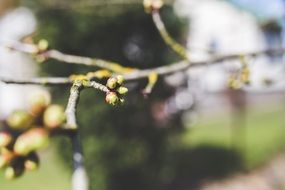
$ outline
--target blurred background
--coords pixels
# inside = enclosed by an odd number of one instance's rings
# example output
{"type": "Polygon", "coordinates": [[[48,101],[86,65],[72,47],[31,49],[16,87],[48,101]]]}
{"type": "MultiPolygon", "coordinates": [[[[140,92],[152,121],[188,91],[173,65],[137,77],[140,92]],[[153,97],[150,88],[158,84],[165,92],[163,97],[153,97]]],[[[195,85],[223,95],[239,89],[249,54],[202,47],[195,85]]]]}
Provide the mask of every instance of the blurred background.
{"type": "MultiPolygon", "coordinates": [[[[228,90],[227,83],[230,73],[240,68],[240,60],[226,61],[218,65],[192,69],[160,79],[149,97],[145,99],[141,92],[148,81],[142,80],[126,84],[130,91],[123,106],[111,107],[105,103],[103,94],[94,90],[83,91],[78,110],[78,115],[87,168],[92,190],[203,190],[244,189],[273,190],[285,188],[285,153],[285,105],[284,56],[261,56],[248,58],[251,84],[237,90],[228,90]]],[[[31,36],[36,40],[47,39],[51,47],[69,54],[100,58],[118,62],[125,66],[144,69],[171,64],[181,59],[164,43],[154,25],[150,15],[146,14],[140,0],[10,0],[0,0],[0,44],[22,40],[27,36],[31,36]]],[[[204,60],[216,55],[235,53],[243,53],[284,47],[285,32],[285,0],[165,0],[166,5],[161,11],[161,16],[169,32],[175,39],[186,47],[192,61],[204,60]]],[[[71,147],[67,138],[57,137],[53,142],[49,149],[41,153],[41,166],[39,171],[26,175],[14,181],[5,181],[0,171],[0,189],[7,190],[23,189],[64,190],[70,189],[71,169],[71,147]]],[[[49,60],[42,64],[37,63],[29,56],[10,51],[0,46],[0,75],[5,76],[18,77],[49,76],[66,76],[94,71],[94,68],[62,64],[54,60],[49,60]]],[[[0,85],[0,118],[4,119],[13,109],[26,107],[28,97],[41,88],[32,86],[0,85]]],[[[47,88],[53,94],[53,102],[66,105],[69,91],[67,87],[47,88]]]]}

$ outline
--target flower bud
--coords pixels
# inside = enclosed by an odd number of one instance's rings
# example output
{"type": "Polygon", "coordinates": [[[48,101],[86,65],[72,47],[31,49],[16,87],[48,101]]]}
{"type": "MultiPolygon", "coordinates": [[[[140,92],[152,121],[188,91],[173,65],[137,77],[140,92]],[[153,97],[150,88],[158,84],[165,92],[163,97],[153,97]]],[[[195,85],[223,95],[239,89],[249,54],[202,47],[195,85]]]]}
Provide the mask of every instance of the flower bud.
{"type": "Polygon", "coordinates": [[[51,128],[52,129],[60,127],[65,121],[66,120],[66,116],[63,107],[59,105],[51,105],[45,110],[43,118],[44,124],[47,128],[51,128]]]}
{"type": "Polygon", "coordinates": [[[26,131],[27,138],[31,139],[30,141],[32,146],[32,150],[40,150],[46,148],[49,144],[49,135],[47,131],[45,129],[41,128],[32,128],[34,129],[30,129],[27,133],[26,131]]]}
{"type": "Polygon", "coordinates": [[[110,89],[115,89],[117,86],[117,79],[113,77],[112,77],[108,79],[107,82],[106,86],[110,89]]]}
{"type": "Polygon", "coordinates": [[[50,104],[51,98],[49,93],[45,91],[41,91],[39,92],[34,94],[31,98],[29,104],[30,102],[30,105],[29,110],[32,115],[37,116],[41,115],[47,106],[50,104]]]}
{"type": "Polygon", "coordinates": [[[33,152],[29,154],[26,158],[24,162],[24,166],[26,170],[31,171],[37,170],[39,166],[39,159],[38,155],[34,152],[33,152]]]}
{"type": "Polygon", "coordinates": [[[45,39],[41,39],[38,43],[38,48],[40,52],[47,50],[47,49],[49,45],[48,41],[45,39]]]}
{"type": "Polygon", "coordinates": [[[24,173],[24,168],[22,160],[18,158],[11,160],[10,166],[7,167],[5,171],[5,178],[11,180],[16,178],[20,176],[24,173]]]}
{"type": "Polygon", "coordinates": [[[0,154],[13,154],[13,151],[11,150],[7,147],[1,147],[0,150],[0,154]]]}
{"type": "MultiPolygon", "coordinates": [[[[14,145],[14,152],[18,155],[26,155],[32,151],[32,146],[31,139],[26,135],[28,134],[21,134],[23,135],[19,136],[14,145]]],[[[32,136],[31,138],[33,138],[32,136]]]]}
{"type": "Polygon", "coordinates": [[[19,136],[15,143],[14,147],[14,151],[16,154],[25,156],[29,154],[30,152],[43,149],[47,147],[49,143],[49,138],[48,134],[46,130],[42,128],[33,128],[19,136]]]}
{"type": "Polygon", "coordinates": [[[117,84],[122,85],[124,81],[124,77],[122,75],[118,75],[117,77],[116,75],[117,83],[117,84]]]}
{"type": "Polygon", "coordinates": [[[125,87],[119,87],[117,90],[117,92],[121,95],[125,95],[128,91],[129,90],[125,87]]]}
{"type": "Polygon", "coordinates": [[[154,10],[159,10],[163,5],[163,1],[161,0],[153,0],[152,6],[154,10]]]}
{"type": "Polygon", "coordinates": [[[5,147],[11,143],[13,139],[12,135],[7,132],[2,131],[1,133],[0,131],[0,147],[5,147]]]}
{"type": "Polygon", "coordinates": [[[143,3],[144,7],[146,12],[149,13],[154,10],[159,10],[163,5],[163,1],[161,0],[144,0],[143,3]]]}
{"type": "Polygon", "coordinates": [[[18,110],[13,112],[8,116],[7,121],[8,126],[14,129],[26,129],[30,127],[33,121],[33,118],[27,111],[23,110],[18,110]]]}
{"type": "Polygon", "coordinates": [[[0,168],[2,168],[10,163],[10,161],[14,158],[14,154],[10,152],[11,153],[6,154],[8,153],[4,154],[1,154],[0,157],[0,168]]]}
{"type": "Polygon", "coordinates": [[[116,93],[114,92],[111,92],[107,93],[107,94],[105,99],[108,104],[115,105],[119,102],[119,99],[116,93]]]}

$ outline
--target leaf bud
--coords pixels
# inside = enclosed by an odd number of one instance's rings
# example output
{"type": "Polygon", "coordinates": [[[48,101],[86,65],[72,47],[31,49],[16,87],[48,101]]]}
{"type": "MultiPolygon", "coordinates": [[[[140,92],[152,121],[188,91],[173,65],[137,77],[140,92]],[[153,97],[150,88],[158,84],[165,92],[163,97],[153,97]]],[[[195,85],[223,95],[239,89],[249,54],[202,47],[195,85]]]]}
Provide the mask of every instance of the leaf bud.
{"type": "Polygon", "coordinates": [[[128,91],[129,90],[125,87],[119,87],[117,90],[117,92],[121,95],[125,95],[128,91]]]}
{"type": "Polygon", "coordinates": [[[11,134],[7,132],[2,131],[1,133],[0,131],[0,147],[5,147],[7,146],[12,142],[13,138],[11,134]]]}
{"type": "Polygon", "coordinates": [[[39,165],[39,159],[38,155],[34,152],[30,153],[25,159],[24,164],[25,169],[29,171],[34,171],[38,169],[39,165]]]}
{"type": "Polygon", "coordinates": [[[11,180],[16,178],[20,176],[24,173],[24,168],[22,160],[18,158],[16,158],[11,161],[10,166],[7,167],[4,174],[5,178],[11,180]]]}
{"type": "Polygon", "coordinates": [[[65,112],[63,107],[59,105],[57,105],[53,104],[55,105],[50,105],[45,111],[43,116],[43,120],[44,124],[47,128],[51,128],[52,129],[60,127],[64,122],[65,122],[66,118],[65,112]]]}
{"type": "Polygon", "coordinates": [[[33,128],[19,136],[15,143],[14,147],[14,151],[16,154],[25,156],[29,154],[30,152],[43,149],[47,147],[49,143],[49,138],[48,133],[45,129],[41,128],[33,128]]]}
{"type": "Polygon", "coordinates": [[[46,108],[50,103],[51,99],[50,94],[46,91],[40,91],[31,96],[29,103],[30,103],[29,111],[30,111],[32,115],[36,116],[41,115],[46,108]]]}
{"type": "Polygon", "coordinates": [[[120,85],[122,85],[124,81],[124,77],[122,75],[118,75],[117,77],[116,75],[117,83],[120,85]]]}
{"type": "Polygon", "coordinates": [[[111,92],[107,93],[107,94],[105,99],[108,104],[115,105],[119,102],[119,98],[115,92],[111,92]]]}
{"type": "Polygon", "coordinates": [[[38,43],[38,48],[40,52],[46,51],[49,45],[48,41],[45,39],[41,39],[38,43]]]}
{"type": "Polygon", "coordinates": [[[33,121],[33,117],[27,111],[23,110],[16,110],[9,115],[7,119],[7,123],[9,126],[10,127],[14,129],[26,129],[30,127],[33,121]]]}
{"type": "Polygon", "coordinates": [[[117,79],[113,77],[112,77],[108,79],[107,82],[106,86],[110,89],[115,89],[117,86],[117,79]]]}

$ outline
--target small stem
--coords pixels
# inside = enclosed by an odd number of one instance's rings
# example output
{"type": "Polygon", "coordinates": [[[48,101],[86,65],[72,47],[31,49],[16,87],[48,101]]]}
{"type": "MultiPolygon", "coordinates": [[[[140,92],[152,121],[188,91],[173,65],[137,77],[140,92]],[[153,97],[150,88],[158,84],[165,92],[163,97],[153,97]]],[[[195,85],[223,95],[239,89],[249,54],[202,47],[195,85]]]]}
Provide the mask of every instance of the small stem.
{"type": "Polygon", "coordinates": [[[34,78],[27,78],[29,79],[21,78],[15,78],[0,76],[0,82],[2,82],[8,84],[13,84],[30,85],[39,85],[54,86],[63,85],[72,84],[72,82],[69,78],[61,77],[52,77],[34,78]]]}
{"type": "Polygon", "coordinates": [[[65,127],[65,128],[70,129],[74,129],[76,130],[78,128],[76,118],[76,111],[77,105],[79,101],[79,98],[81,90],[83,86],[81,82],[82,81],[75,81],[72,87],[71,86],[70,94],[67,106],[66,111],[65,110],[67,121],[65,127]]]}
{"type": "Polygon", "coordinates": [[[101,59],[95,58],[86,57],[73,55],[65,54],[56,50],[51,50],[44,52],[42,55],[47,58],[52,58],[59,61],[72,64],[77,64],[89,66],[94,66],[112,71],[114,72],[121,73],[129,72],[133,68],[129,68],[122,66],[118,63],[101,59]]]}
{"type": "Polygon", "coordinates": [[[84,164],[84,160],[82,148],[78,130],[78,128],[75,133],[74,133],[70,136],[72,144],[73,154],[73,166],[74,168],[72,178],[72,190],[88,190],[89,188],[89,183],[87,173],[84,164]]]}
{"type": "Polygon", "coordinates": [[[106,93],[110,92],[110,91],[106,86],[101,84],[94,81],[85,81],[84,83],[83,81],[83,86],[89,88],[94,88],[106,93]]]}
{"type": "Polygon", "coordinates": [[[156,10],[152,11],[152,17],[153,21],[161,36],[165,43],[175,52],[184,59],[187,60],[189,60],[189,57],[188,57],[186,48],[185,48],[173,39],[169,33],[168,32],[160,16],[159,11],[160,10],[156,10]]]}

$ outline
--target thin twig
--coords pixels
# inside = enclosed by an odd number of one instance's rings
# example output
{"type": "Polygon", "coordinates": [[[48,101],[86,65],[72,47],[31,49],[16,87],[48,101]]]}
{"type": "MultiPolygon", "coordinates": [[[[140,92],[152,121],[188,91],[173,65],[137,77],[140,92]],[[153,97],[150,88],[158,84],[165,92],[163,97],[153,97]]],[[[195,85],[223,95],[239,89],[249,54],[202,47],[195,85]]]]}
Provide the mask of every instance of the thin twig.
{"type": "Polygon", "coordinates": [[[92,58],[80,56],[65,54],[56,50],[50,50],[48,51],[43,53],[42,55],[47,58],[51,58],[55,59],[59,61],[73,64],[77,64],[89,66],[93,66],[105,69],[118,73],[123,73],[128,72],[132,69],[130,68],[124,67],[122,66],[118,63],[101,59],[96,58],[92,58]]]}
{"type": "Polygon", "coordinates": [[[16,51],[37,56],[41,56],[45,58],[46,59],[54,59],[64,63],[75,64],[90,66],[96,67],[109,70],[118,73],[125,73],[129,72],[133,70],[133,68],[130,68],[122,66],[118,63],[111,61],[101,59],[97,58],[84,57],[84,56],[71,55],[63,53],[57,50],[50,50],[42,52],[40,52],[36,44],[30,44],[15,42],[8,44],[1,44],[1,45],[10,49],[16,51]]]}
{"type": "Polygon", "coordinates": [[[67,120],[66,123],[65,128],[70,129],[77,129],[76,114],[76,110],[79,99],[80,93],[83,87],[82,83],[79,81],[75,81],[73,85],[70,90],[70,94],[68,102],[65,113],[66,113],[67,120]]]}
{"type": "Polygon", "coordinates": [[[30,85],[43,85],[52,86],[65,85],[72,84],[72,82],[69,78],[63,77],[51,77],[33,78],[26,78],[28,79],[22,78],[16,78],[0,76],[0,82],[2,82],[8,84],[13,84],[30,85]]]}
{"type": "MultiPolygon", "coordinates": [[[[214,56],[213,58],[203,61],[190,62],[188,61],[183,61],[163,66],[150,69],[140,70],[136,70],[128,74],[123,75],[126,81],[133,81],[144,78],[148,77],[150,73],[154,72],[161,76],[166,75],[172,74],[176,72],[186,71],[187,69],[197,67],[202,67],[214,65],[223,63],[225,61],[239,59],[241,55],[251,57],[259,56],[264,55],[281,55],[285,53],[285,49],[281,48],[279,49],[271,49],[259,51],[245,53],[240,53],[225,55],[214,56]]],[[[0,77],[0,81],[5,83],[22,84],[26,84],[49,85],[53,85],[72,84],[72,80],[68,78],[44,78],[22,79],[17,79],[5,77],[0,77]]],[[[226,63],[231,64],[231,61],[226,63]]]]}
{"type": "Polygon", "coordinates": [[[84,84],[84,87],[90,88],[94,88],[106,93],[110,92],[110,91],[106,86],[101,84],[94,81],[84,81],[83,86],[84,84]]]}
{"type": "MultiPolygon", "coordinates": [[[[241,55],[251,57],[259,56],[264,55],[281,55],[285,53],[285,49],[281,48],[279,49],[271,49],[259,51],[245,53],[241,53],[225,55],[215,56],[212,58],[208,60],[204,61],[195,61],[197,62],[182,61],[177,63],[173,63],[169,65],[159,67],[151,69],[147,69],[138,71],[135,71],[129,74],[124,75],[126,81],[132,81],[148,77],[150,73],[154,72],[161,76],[163,75],[167,75],[183,71],[187,71],[187,69],[197,67],[204,67],[223,63],[225,61],[239,59],[241,55]]],[[[231,64],[231,61],[226,63],[231,64]]]]}
{"type": "Polygon", "coordinates": [[[186,48],[185,48],[173,39],[169,33],[168,32],[162,20],[160,15],[159,10],[153,10],[151,14],[152,14],[152,18],[155,25],[159,32],[159,33],[166,44],[175,52],[184,59],[189,60],[189,57],[188,57],[186,48]]]}

